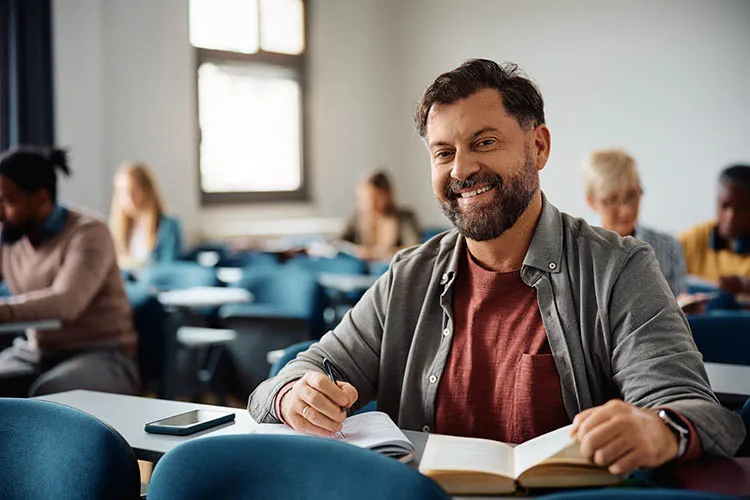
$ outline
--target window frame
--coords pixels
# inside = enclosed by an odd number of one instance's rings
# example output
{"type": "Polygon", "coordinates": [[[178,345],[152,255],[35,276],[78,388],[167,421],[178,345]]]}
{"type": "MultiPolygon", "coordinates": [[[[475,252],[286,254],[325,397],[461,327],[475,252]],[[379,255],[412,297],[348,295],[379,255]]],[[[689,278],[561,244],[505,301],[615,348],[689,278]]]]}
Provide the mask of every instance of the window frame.
{"type": "Polygon", "coordinates": [[[304,49],[301,54],[287,54],[263,51],[260,43],[261,31],[260,0],[258,4],[258,51],[250,54],[191,46],[195,54],[194,75],[195,80],[194,111],[197,138],[195,146],[197,154],[196,169],[199,195],[202,206],[270,202],[295,201],[303,202],[310,201],[309,178],[309,170],[308,109],[307,56],[309,49],[309,19],[308,0],[301,0],[303,9],[303,43],[304,49]],[[300,186],[294,191],[253,191],[207,192],[203,189],[201,169],[201,153],[202,131],[200,127],[198,71],[203,63],[223,64],[228,63],[242,63],[250,65],[275,65],[292,71],[300,87],[300,186]]]}

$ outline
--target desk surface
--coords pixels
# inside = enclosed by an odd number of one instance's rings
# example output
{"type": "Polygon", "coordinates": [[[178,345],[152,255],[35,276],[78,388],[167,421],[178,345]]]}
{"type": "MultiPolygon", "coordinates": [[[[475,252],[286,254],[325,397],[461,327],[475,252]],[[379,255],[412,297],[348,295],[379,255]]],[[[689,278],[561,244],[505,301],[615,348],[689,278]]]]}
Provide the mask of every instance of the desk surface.
{"type": "Polygon", "coordinates": [[[318,281],[321,286],[338,290],[345,293],[365,290],[374,284],[378,277],[369,275],[354,274],[320,273],[318,276],[318,281]]]}
{"type": "Polygon", "coordinates": [[[223,305],[239,303],[246,303],[252,301],[252,294],[247,290],[239,288],[209,287],[194,287],[185,289],[162,292],[158,294],[159,301],[166,306],[170,307],[189,308],[195,308],[218,307],[223,305]]]}
{"type": "Polygon", "coordinates": [[[170,401],[81,390],[77,390],[44,396],[37,398],[63,404],[86,412],[103,421],[119,432],[134,450],[139,459],[156,462],[165,453],[186,440],[209,436],[240,434],[253,432],[256,424],[245,409],[238,409],[184,402],[170,401]],[[194,409],[211,409],[221,411],[231,411],[235,413],[235,421],[212,429],[185,437],[150,434],[144,431],[145,423],[188,411],[194,409]]]}
{"type": "Polygon", "coordinates": [[[707,373],[712,390],[717,394],[746,397],[750,397],[750,366],[713,363],[705,363],[707,373]]]}

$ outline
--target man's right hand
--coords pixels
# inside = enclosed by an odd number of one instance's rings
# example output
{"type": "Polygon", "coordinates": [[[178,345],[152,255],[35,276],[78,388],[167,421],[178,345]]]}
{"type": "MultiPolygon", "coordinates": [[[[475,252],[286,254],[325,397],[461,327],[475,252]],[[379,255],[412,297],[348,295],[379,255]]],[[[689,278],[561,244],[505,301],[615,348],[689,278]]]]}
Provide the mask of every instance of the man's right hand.
{"type": "Polygon", "coordinates": [[[281,417],[288,426],[300,432],[322,436],[330,436],[341,430],[342,423],[346,417],[345,410],[351,407],[358,399],[358,392],[350,383],[340,382],[336,386],[325,374],[315,371],[309,371],[301,379],[297,380],[291,390],[282,396],[280,407],[281,417]]]}

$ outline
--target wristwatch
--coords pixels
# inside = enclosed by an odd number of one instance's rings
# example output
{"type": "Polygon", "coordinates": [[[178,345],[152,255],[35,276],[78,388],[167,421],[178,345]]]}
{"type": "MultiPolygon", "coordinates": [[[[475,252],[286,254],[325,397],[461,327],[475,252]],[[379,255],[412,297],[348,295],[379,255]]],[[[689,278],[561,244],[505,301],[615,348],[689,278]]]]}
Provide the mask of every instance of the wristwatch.
{"type": "Polygon", "coordinates": [[[668,410],[659,410],[658,415],[669,429],[676,437],[678,441],[678,452],[675,459],[681,459],[685,454],[687,449],[689,437],[689,429],[668,410]]]}

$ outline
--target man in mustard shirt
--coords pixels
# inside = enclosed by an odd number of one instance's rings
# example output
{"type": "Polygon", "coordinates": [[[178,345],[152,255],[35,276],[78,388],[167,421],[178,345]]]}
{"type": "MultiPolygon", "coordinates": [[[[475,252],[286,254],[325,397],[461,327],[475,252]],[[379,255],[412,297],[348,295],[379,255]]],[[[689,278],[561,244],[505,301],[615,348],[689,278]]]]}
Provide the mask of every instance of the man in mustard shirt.
{"type": "Polygon", "coordinates": [[[743,293],[750,293],[750,165],[734,165],[725,169],[719,176],[719,187],[717,203],[717,220],[699,225],[681,234],[678,238],[683,247],[688,274],[703,278],[718,284],[721,289],[732,294],[743,293]]]}

